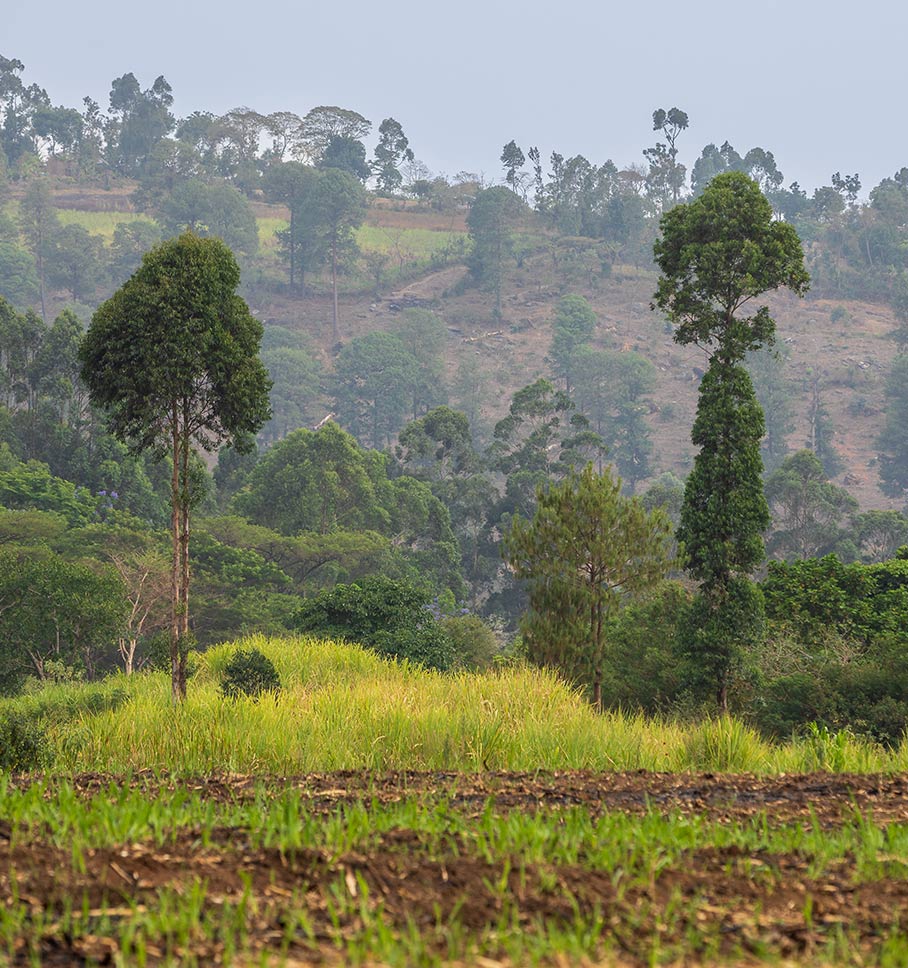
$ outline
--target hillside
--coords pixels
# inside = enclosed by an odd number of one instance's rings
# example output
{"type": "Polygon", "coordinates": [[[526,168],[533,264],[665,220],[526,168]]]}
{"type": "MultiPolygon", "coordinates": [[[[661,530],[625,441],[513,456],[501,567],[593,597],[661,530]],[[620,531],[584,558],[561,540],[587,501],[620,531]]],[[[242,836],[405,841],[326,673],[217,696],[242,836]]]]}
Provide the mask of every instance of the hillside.
{"type": "MultiPolygon", "coordinates": [[[[693,454],[689,438],[704,355],[694,348],[676,346],[663,320],[648,308],[657,277],[653,271],[617,264],[608,276],[576,273],[568,282],[554,266],[544,236],[534,236],[535,249],[505,276],[502,320],[493,319],[489,294],[466,285],[466,268],[451,251],[467,241],[463,209],[439,212],[376,198],[357,236],[361,249],[385,257],[384,277],[378,289],[367,277],[346,278],[341,299],[341,342],[374,330],[389,329],[403,306],[428,305],[448,327],[447,368],[452,378],[463,358],[474,356],[489,389],[482,409],[486,430],[505,413],[512,392],[550,371],[545,359],[551,341],[551,322],[557,302],[566,292],[584,296],[595,309],[599,322],[594,342],[595,348],[638,351],[658,367],[658,383],[650,399],[649,415],[656,470],[686,474],[693,454]]],[[[875,439],[882,419],[881,392],[896,345],[887,337],[895,323],[888,305],[782,295],[769,299],[778,327],[779,344],[790,354],[783,374],[792,394],[794,428],[786,440],[792,450],[807,443],[817,386],[822,406],[828,411],[843,468],[835,482],[845,485],[865,509],[901,506],[879,490],[875,439]]],[[[306,296],[287,293],[276,258],[274,231],[286,225],[287,209],[255,201],[261,246],[257,271],[269,284],[247,286],[249,303],[265,324],[277,324],[307,332],[329,368],[335,348],[331,344],[331,304],[324,278],[315,277],[306,296]]],[[[143,217],[133,213],[127,190],[121,186],[109,192],[102,189],[58,190],[54,199],[65,221],[76,221],[96,233],[110,236],[117,221],[143,217]]]]}

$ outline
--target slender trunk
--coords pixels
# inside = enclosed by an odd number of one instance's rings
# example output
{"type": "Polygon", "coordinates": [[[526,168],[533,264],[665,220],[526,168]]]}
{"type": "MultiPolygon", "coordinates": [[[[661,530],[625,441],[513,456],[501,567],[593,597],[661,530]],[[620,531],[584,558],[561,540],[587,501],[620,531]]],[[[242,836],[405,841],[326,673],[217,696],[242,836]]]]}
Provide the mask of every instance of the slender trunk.
{"type": "Polygon", "coordinates": [[[333,343],[336,345],[339,341],[338,311],[337,272],[337,243],[336,240],[332,242],[332,278],[333,306],[332,327],[333,343]]]}
{"type": "Polygon", "coordinates": [[[190,449],[188,401],[183,400],[183,421],[181,437],[181,479],[180,538],[180,642],[178,669],[179,675],[178,686],[181,700],[186,698],[186,668],[189,627],[189,585],[190,577],[189,554],[190,511],[191,503],[189,468],[190,449]]]}
{"type": "Polygon", "coordinates": [[[294,208],[291,201],[290,212],[290,223],[289,227],[290,241],[290,285],[291,293],[295,288],[295,229],[294,208]]]}
{"type": "Polygon", "coordinates": [[[43,238],[39,238],[37,249],[39,284],[40,302],[41,306],[42,320],[46,323],[45,292],[45,278],[43,256],[43,238]]]}
{"type": "Polygon", "coordinates": [[[727,690],[727,675],[723,672],[718,684],[717,695],[717,703],[722,713],[726,715],[728,711],[727,690]]]}
{"type": "Polygon", "coordinates": [[[593,704],[598,713],[603,713],[602,687],[603,645],[602,639],[603,629],[602,608],[594,602],[591,607],[593,626],[594,651],[593,704]]]}
{"type": "Polygon", "coordinates": [[[172,459],[173,463],[171,485],[171,527],[172,549],[171,574],[171,645],[172,701],[178,704],[182,698],[180,687],[180,603],[181,597],[180,576],[180,441],[177,404],[173,404],[171,417],[172,421],[172,459]]]}

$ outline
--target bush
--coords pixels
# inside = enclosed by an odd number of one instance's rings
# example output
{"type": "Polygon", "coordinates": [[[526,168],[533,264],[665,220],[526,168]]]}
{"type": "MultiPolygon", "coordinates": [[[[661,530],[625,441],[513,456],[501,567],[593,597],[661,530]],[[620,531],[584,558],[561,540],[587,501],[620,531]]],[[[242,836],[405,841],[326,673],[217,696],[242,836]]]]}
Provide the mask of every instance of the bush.
{"type": "Polygon", "coordinates": [[[432,599],[428,590],[407,581],[375,576],[350,584],[341,584],[304,602],[292,620],[292,627],[301,632],[321,635],[367,646],[386,656],[407,659],[443,671],[451,668],[455,659],[450,638],[431,612],[432,599]]]}
{"type": "Polygon", "coordinates": [[[280,679],[273,663],[260,651],[254,648],[249,650],[239,650],[228,660],[221,677],[221,692],[227,698],[238,699],[241,695],[256,698],[265,692],[278,693],[281,688],[280,679]]]}
{"type": "Polygon", "coordinates": [[[41,770],[52,762],[51,749],[44,729],[39,721],[17,712],[9,711],[0,715],[0,770],[11,772],[31,772],[41,770]]]}
{"type": "Polygon", "coordinates": [[[462,668],[470,670],[489,669],[499,652],[498,642],[492,629],[476,615],[467,614],[443,617],[440,623],[450,641],[456,664],[462,668]]]}

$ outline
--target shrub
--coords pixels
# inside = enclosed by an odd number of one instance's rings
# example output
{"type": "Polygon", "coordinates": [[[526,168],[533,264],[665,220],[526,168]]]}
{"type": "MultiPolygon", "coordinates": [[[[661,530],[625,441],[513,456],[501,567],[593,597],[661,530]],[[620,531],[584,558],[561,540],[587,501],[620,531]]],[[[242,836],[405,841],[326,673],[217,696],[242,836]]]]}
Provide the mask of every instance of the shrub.
{"type": "Polygon", "coordinates": [[[476,615],[467,614],[443,617],[440,623],[450,641],[456,664],[464,669],[475,670],[490,668],[499,651],[497,639],[492,629],[476,615]]]}
{"type": "Polygon", "coordinates": [[[428,591],[407,581],[375,576],[350,584],[341,584],[304,602],[292,620],[292,627],[301,632],[317,634],[361,644],[374,649],[382,655],[410,660],[431,668],[447,671],[455,661],[450,637],[431,613],[432,600],[428,591]]]}
{"type": "Polygon", "coordinates": [[[242,695],[256,698],[265,692],[279,692],[281,688],[280,679],[273,663],[258,649],[253,648],[249,650],[239,650],[228,660],[221,677],[221,691],[225,697],[235,699],[242,695]]]}
{"type": "Polygon", "coordinates": [[[51,750],[44,728],[38,720],[15,711],[8,711],[0,715],[0,770],[11,772],[29,772],[41,770],[51,762],[51,750]]]}

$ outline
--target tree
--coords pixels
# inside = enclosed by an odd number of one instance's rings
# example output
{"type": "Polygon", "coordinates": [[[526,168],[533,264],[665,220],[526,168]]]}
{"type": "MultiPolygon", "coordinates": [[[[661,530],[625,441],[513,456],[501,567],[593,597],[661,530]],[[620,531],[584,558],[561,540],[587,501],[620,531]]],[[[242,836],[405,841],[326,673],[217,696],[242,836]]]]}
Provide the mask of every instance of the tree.
{"type": "Polygon", "coordinates": [[[350,173],[337,169],[325,169],[316,182],[316,208],[318,223],[322,229],[324,242],[330,257],[332,284],[332,336],[335,343],[339,341],[337,272],[341,257],[357,249],[353,231],[361,224],[365,214],[366,196],[362,184],[350,173]]]}
{"type": "Polygon", "coordinates": [[[854,515],[858,509],[857,503],[846,490],[835,485],[829,481],[819,458],[809,450],[802,450],[785,458],[774,472],[767,478],[765,486],[766,496],[773,513],[773,532],[767,543],[767,548],[773,555],[786,560],[821,556],[836,550],[836,544],[843,536],[841,524],[844,517],[854,515]]]}
{"type": "Polygon", "coordinates": [[[359,439],[375,448],[383,447],[402,425],[412,404],[420,368],[417,360],[398,336],[383,332],[372,332],[351,340],[338,354],[335,370],[335,402],[340,422],[359,439]]]}
{"type": "Polygon", "coordinates": [[[513,255],[513,238],[511,230],[525,207],[519,198],[508,188],[494,187],[478,191],[471,205],[467,218],[467,225],[473,246],[469,262],[471,272],[478,283],[495,293],[495,315],[500,317],[503,274],[505,263],[513,255]]]}
{"type": "Polygon", "coordinates": [[[761,447],[765,469],[772,471],[785,456],[788,448],[787,437],[794,429],[793,410],[789,383],[785,379],[784,368],[790,355],[788,349],[783,346],[774,349],[765,348],[748,354],[746,361],[756,395],[764,414],[765,434],[761,447]]]}
{"type": "Polygon", "coordinates": [[[884,425],[877,440],[880,453],[880,475],[882,490],[892,496],[902,496],[908,488],[908,434],[906,430],[908,418],[908,353],[901,353],[893,359],[885,387],[886,413],[884,425]]]}
{"type": "Polygon", "coordinates": [[[62,227],[55,234],[47,254],[47,273],[52,284],[68,290],[73,300],[77,302],[93,293],[99,284],[104,254],[104,242],[100,236],[93,236],[83,226],[71,224],[62,227]]]}
{"type": "Polygon", "coordinates": [[[169,109],[173,103],[172,88],[163,76],[157,77],[150,88],[142,92],[138,80],[131,72],[113,80],[109,100],[111,117],[106,126],[106,134],[108,159],[114,168],[128,175],[138,175],[156,146],[175,126],[175,120],[169,109]]]}
{"type": "Polygon", "coordinates": [[[248,202],[241,192],[231,185],[223,181],[207,183],[199,179],[191,179],[181,183],[164,198],[158,210],[159,219],[168,231],[176,233],[187,229],[199,235],[208,235],[222,239],[230,247],[248,255],[254,254],[259,246],[256,221],[248,202]]]}
{"type": "Polygon", "coordinates": [[[315,163],[319,161],[333,137],[349,138],[361,141],[368,135],[371,129],[371,122],[355,111],[334,106],[318,106],[311,109],[303,119],[299,143],[300,152],[307,156],[309,161],[315,163]]]}
{"type": "Polygon", "coordinates": [[[647,512],[638,500],[621,497],[621,482],[608,471],[598,475],[590,464],[580,473],[572,469],[561,483],[537,491],[538,508],[531,522],[516,516],[505,541],[507,559],[516,576],[528,582],[530,609],[521,624],[530,657],[539,664],[555,666],[573,679],[583,679],[591,686],[593,703],[601,709],[608,623],[623,602],[640,595],[663,578],[670,564],[669,543],[672,525],[662,511],[647,512]]]}
{"type": "Polygon", "coordinates": [[[264,180],[264,191],[269,201],[283,203],[289,208],[290,220],[288,228],[278,233],[279,244],[288,261],[290,288],[295,289],[297,271],[299,275],[300,288],[305,288],[305,274],[319,264],[324,257],[324,243],[319,222],[317,184],[320,173],[314,168],[292,161],[269,167],[264,180]]]}
{"type": "Polygon", "coordinates": [[[657,374],[655,366],[645,357],[638,353],[594,349],[585,346],[578,349],[574,358],[574,398],[579,412],[587,418],[607,449],[609,460],[632,491],[636,483],[650,475],[652,446],[649,429],[645,416],[649,408],[644,398],[655,389],[657,374]]]}
{"type": "Polygon", "coordinates": [[[335,135],[330,140],[318,163],[318,169],[336,168],[345,171],[355,176],[359,181],[364,182],[372,175],[372,169],[367,161],[365,145],[357,139],[350,137],[335,135]]]}
{"type": "Polygon", "coordinates": [[[45,264],[55,236],[59,228],[59,222],[47,181],[43,178],[36,178],[30,183],[20,204],[20,226],[27,245],[35,258],[38,274],[42,318],[46,319],[45,294],[45,285],[46,279],[45,264]]]}
{"type": "Polygon", "coordinates": [[[557,374],[563,376],[565,383],[565,392],[570,394],[572,389],[571,381],[573,360],[578,349],[588,344],[594,335],[597,319],[594,311],[585,298],[577,295],[566,295],[559,301],[553,323],[553,338],[550,353],[557,374]]]}
{"type": "Polygon", "coordinates": [[[673,203],[677,205],[686,174],[685,168],[677,162],[676,140],[682,131],[687,129],[689,122],[688,114],[674,106],[668,112],[660,108],[653,112],[653,131],[661,131],[665,139],[666,145],[660,144],[645,150],[644,154],[650,165],[650,173],[649,180],[664,207],[666,194],[670,191],[673,203]]]}
{"type": "Polygon", "coordinates": [[[418,369],[413,385],[412,409],[413,419],[446,401],[444,353],[448,336],[446,325],[440,317],[426,309],[412,308],[403,311],[391,330],[402,342],[417,362],[418,369]]]}
{"type": "Polygon", "coordinates": [[[390,194],[396,193],[404,182],[400,169],[405,162],[414,162],[414,154],[399,122],[392,118],[384,119],[379,128],[380,139],[376,147],[373,168],[377,178],[379,190],[390,194]]]}
{"type": "Polygon", "coordinates": [[[254,433],[269,416],[267,375],[257,355],[262,329],[236,291],[240,273],[232,254],[222,242],[187,233],[159,245],[144,257],[141,268],[96,312],[79,351],[83,377],[93,403],[107,410],[113,434],[137,450],[150,450],[159,457],[168,451],[171,462],[171,656],[172,692],[175,702],[186,696],[186,652],[189,630],[189,559],[190,513],[193,502],[192,453],[197,444],[209,451],[244,434],[254,433]]]}
{"type": "Polygon", "coordinates": [[[94,678],[100,649],[113,645],[126,617],[126,601],[122,582],[111,569],[95,571],[84,565],[68,562],[55,553],[44,550],[28,553],[6,548],[0,555],[0,686],[15,687],[28,670],[41,679],[50,678],[52,662],[68,668],[80,667],[90,680],[94,678]]]}
{"type": "Polygon", "coordinates": [[[738,171],[717,175],[698,199],[670,210],[661,218],[662,237],[653,248],[661,274],[653,302],[676,325],[675,340],[682,344],[697,344],[710,354],[709,368],[702,381],[692,440],[700,449],[687,482],[678,537],[684,546],[687,568],[700,585],[687,632],[688,649],[697,671],[712,683],[719,708],[727,710],[730,673],[744,642],[757,636],[763,621],[759,593],[748,578],[764,555],[762,535],[770,520],[761,482],[762,463],[759,448],[765,425],[749,376],[741,364],[746,353],[774,340],[774,323],[765,305],[746,316],[741,308],[760,295],[783,286],[803,295],[809,283],[801,245],[793,226],[773,219],[772,209],[754,181],[738,171]]]}
{"type": "Polygon", "coordinates": [[[505,169],[505,181],[515,193],[519,190],[520,177],[519,173],[525,162],[525,158],[524,154],[514,140],[512,140],[504,146],[500,160],[505,169]]]}

